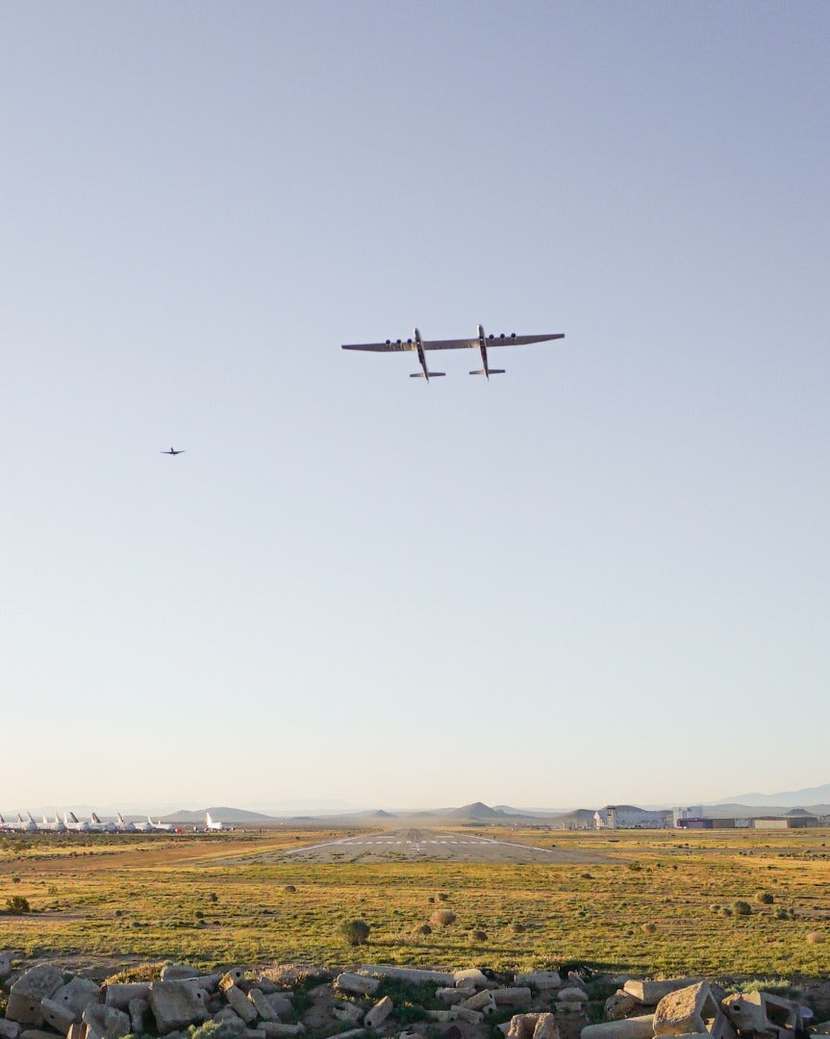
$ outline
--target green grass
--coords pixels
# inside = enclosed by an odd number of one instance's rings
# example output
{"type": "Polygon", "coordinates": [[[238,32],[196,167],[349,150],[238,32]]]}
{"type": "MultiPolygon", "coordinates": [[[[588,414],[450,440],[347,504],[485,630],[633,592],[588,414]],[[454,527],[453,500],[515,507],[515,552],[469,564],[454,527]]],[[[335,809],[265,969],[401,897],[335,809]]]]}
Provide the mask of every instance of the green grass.
{"type": "MultiPolygon", "coordinates": [[[[0,905],[15,894],[29,899],[33,913],[20,917],[0,915],[0,947],[23,948],[28,954],[97,957],[115,964],[182,959],[205,965],[297,961],[333,965],[379,962],[452,968],[477,963],[504,970],[552,966],[565,959],[612,970],[644,974],[696,974],[787,977],[814,976],[830,971],[830,941],[812,945],[805,940],[809,931],[830,931],[830,838],[826,832],[680,834],[646,831],[613,835],[510,833],[509,840],[592,850],[615,858],[586,867],[556,864],[500,865],[427,862],[364,864],[255,863],[251,853],[297,845],[296,834],[220,835],[216,838],[115,838],[99,835],[29,837],[0,842],[0,905]],[[424,936],[416,932],[438,906],[428,901],[440,890],[449,896],[439,904],[457,914],[456,922],[424,936]],[[342,922],[357,917],[372,925],[368,944],[352,949],[339,933],[342,922]],[[752,901],[752,915],[727,917],[710,909],[711,904],[731,906],[737,900],[752,901]],[[774,893],[774,905],[759,904],[753,897],[759,889],[774,893]],[[780,907],[796,910],[796,919],[777,919],[780,907]],[[475,930],[486,931],[486,941],[473,938],[475,930]]],[[[302,840],[319,842],[321,833],[302,833],[302,840]]]]}

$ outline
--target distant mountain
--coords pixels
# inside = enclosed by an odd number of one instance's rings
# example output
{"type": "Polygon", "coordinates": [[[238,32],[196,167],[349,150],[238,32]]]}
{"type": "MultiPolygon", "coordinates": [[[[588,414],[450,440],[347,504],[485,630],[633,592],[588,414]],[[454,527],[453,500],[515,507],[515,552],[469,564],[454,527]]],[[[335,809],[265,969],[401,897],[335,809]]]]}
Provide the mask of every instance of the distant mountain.
{"type": "Polygon", "coordinates": [[[506,815],[510,815],[526,817],[550,817],[561,816],[569,813],[572,809],[558,808],[520,808],[508,805],[494,805],[495,810],[506,815]]]}
{"type": "Polygon", "coordinates": [[[482,802],[475,802],[455,809],[450,809],[441,814],[448,818],[454,818],[478,820],[499,819],[504,817],[504,813],[498,811],[482,802]]]}
{"type": "Polygon", "coordinates": [[[381,809],[371,813],[371,817],[374,818],[388,819],[397,818],[394,814],[381,809]]]}
{"type": "Polygon", "coordinates": [[[211,807],[200,810],[179,810],[164,817],[162,821],[174,823],[204,823],[205,815],[209,812],[213,820],[231,824],[236,823],[262,824],[275,822],[273,818],[260,813],[225,806],[223,807],[211,807]]]}
{"type": "Polygon", "coordinates": [[[714,803],[720,805],[729,803],[749,806],[770,807],[802,807],[806,808],[830,802],[830,783],[825,785],[797,790],[767,794],[757,792],[747,793],[723,799],[714,803]]]}

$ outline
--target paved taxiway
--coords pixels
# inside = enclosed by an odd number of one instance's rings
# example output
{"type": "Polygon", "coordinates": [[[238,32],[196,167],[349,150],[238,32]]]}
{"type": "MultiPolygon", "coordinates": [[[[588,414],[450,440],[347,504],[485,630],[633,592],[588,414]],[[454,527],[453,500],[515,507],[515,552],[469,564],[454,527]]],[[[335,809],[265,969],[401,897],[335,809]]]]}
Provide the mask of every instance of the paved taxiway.
{"type": "Polygon", "coordinates": [[[442,860],[453,861],[504,863],[545,863],[588,864],[614,861],[610,857],[581,849],[534,846],[465,834],[419,829],[406,829],[389,832],[355,835],[281,852],[267,853],[257,861],[365,862],[413,860],[428,861],[442,860]]]}

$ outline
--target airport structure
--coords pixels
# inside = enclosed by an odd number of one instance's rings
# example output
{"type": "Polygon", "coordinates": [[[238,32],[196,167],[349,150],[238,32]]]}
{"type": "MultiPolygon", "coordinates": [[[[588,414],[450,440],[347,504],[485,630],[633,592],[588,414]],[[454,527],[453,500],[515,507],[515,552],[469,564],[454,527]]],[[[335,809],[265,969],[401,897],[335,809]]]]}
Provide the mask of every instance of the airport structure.
{"type": "Polygon", "coordinates": [[[697,829],[713,830],[718,829],[738,829],[781,830],[811,828],[830,825],[830,817],[809,812],[801,808],[795,808],[780,816],[732,817],[707,817],[702,814],[682,816],[676,819],[675,827],[688,830],[697,829]]]}
{"type": "Polygon", "coordinates": [[[596,829],[660,829],[670,827],[672,818],[672,812],[665,810],[647,810],[631,805],[608,805],[594,812],[594,823],[596,829]]]}

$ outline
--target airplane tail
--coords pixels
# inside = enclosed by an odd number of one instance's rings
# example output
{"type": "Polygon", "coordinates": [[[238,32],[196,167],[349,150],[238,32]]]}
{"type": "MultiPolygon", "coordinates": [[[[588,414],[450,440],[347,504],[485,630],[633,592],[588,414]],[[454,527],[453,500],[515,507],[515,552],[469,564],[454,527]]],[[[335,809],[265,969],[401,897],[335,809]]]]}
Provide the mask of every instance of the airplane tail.
{"type": "MultiPolygon", "coordinates": [[[[447,374],[443,372],[432,372],[432,370],[429,374],[429,378],[437,377],[441,377],[447,374]]],[[[410,377],[415,378],[426,378],[425,374],[422,372],[417,372],[415,373],[410,373],[410,377]]]]}
{"type": "Polygon", "coordinates": [[[470,375],[487,374],[491,375],[496,374],[502,374],[506,373],[506,370],[500,369],[496,369],[490,368],[488,373],[483,369],[473,370],[469,372],[470,375]]]}

